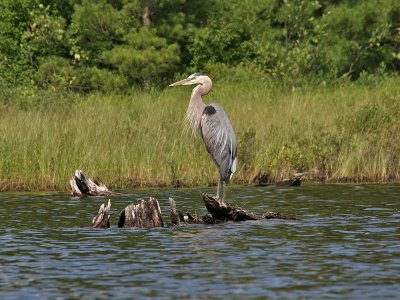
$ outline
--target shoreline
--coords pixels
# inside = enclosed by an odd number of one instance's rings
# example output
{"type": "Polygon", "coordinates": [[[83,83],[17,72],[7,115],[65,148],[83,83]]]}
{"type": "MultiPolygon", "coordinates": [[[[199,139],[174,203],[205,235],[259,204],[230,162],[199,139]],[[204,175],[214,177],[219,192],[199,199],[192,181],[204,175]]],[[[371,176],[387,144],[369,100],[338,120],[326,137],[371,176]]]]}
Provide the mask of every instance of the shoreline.
{"type": "MultiPolygon", "coordinates": [[[[280,181],[267,183],[268,184],[240,183],[232,183],[228,185],[227,184],[227,188],[238,187],[243,187],[266,188],[270,187],[281,188],[288,188],[290,187],[297,188],[300,186],[327,185],[373,185],[400,184],[400,180],[376,181],[365,181],[337,180],[315,181],[306,180],[301,182],[301,184],[297,186],[291,185],[279,185],[280,181]]],[[[124,186],[116,188],[107,185],[110,189],[117,192],[126,190],[155,189],[184,189],[207,188],[216,188],[217,185],[210,184],[208,185],[182,185],[178,186],[163,184],[157,185],[144,185],[124,186]]],[[[0,193],[70,193],[71,189],[24,189],[11,189],[3,188],[3,184],[0,187],[0,193]]]]}

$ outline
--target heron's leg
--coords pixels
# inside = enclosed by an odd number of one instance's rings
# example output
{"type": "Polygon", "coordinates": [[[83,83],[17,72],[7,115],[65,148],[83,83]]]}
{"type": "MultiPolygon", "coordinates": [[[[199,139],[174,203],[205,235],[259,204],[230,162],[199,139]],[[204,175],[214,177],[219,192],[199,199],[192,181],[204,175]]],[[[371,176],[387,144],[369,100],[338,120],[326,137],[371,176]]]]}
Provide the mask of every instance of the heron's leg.
{"type": "Polygon", "coordinates": [[[216,194],[217,199],[223,199],[223,180],[221,175],[220,174],[219,178],[217,190],[217,196],[216,194]]]}

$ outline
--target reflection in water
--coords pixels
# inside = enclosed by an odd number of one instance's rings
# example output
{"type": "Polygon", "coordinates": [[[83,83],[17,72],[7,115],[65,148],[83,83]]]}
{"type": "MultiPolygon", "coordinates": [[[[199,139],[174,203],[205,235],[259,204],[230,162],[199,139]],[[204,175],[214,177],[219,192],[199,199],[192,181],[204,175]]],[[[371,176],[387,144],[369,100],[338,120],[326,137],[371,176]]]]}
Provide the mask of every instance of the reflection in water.
{"type": "Polygon", "coordinates": [[[267,188],[232,188],[228,191],[229,199],[246,209],[256,212],[279,211],[299,217],[301,221],[268,220],[212,225],[193,225],[182,227],[139,230],[116,228],[118,212],[129,203],[140,197],[154,196],[160,200],[164,215],[168,217],[168,196],[174,197],[180,210],[204,214],[200,193],[209,189],[178,189],[138,190],[112,199],[112,228],[108,230],[95,230],[87,227],[104,198],[71,199],[66,194],[0,194],[0,214],[2,218],[0,230],[0,299],[87,298],[205,298],[235,299],[250,298],[337,298],[342,299],[397,298],[400,291],[400,224],[399,185],[322,185],[285,189],[267,188]]]}

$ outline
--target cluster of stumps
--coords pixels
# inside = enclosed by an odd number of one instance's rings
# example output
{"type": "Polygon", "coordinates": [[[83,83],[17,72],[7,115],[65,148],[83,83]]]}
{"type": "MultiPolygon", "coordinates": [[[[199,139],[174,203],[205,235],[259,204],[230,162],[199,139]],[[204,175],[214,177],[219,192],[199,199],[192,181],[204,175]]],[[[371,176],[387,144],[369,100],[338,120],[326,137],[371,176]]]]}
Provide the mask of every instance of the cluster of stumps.
{"type": "MultiPolygon", "coordinates": [[[[223,200],[215,197],[211,195],[203,194],[203,201],[209,214],[199,217],[196,214],[184,213],[177,209],[174,199],[169,198],[170,212],[170,223],[164,222],[158,200],[151,197],[147,200],[139,199],[136,205],[132,203],[124,208],[119,214],[118,227],[123,228],[152,228],[170,226],[177,226],[189,224],[213,224],[231,221],[238,222],[250,220],[273,219],[296,220],[296,218],[284,215],[278,212],[270,212],[260,215],[246,211],[237,206],[230,205],[223,200]]],[[[81,170],[76,170],[74,177],[70,181],[72,190],[71,195],[75,197],[96,196],[115,196],[120,194],[110,190],[99,180],[95,180],[87,179],[81,170]]],[[[107,203],[102,204],[97,214],[93,219],[91,225],[92,228],[110,228],[110,220],[111,200],[109,199],[107,203]]]]}

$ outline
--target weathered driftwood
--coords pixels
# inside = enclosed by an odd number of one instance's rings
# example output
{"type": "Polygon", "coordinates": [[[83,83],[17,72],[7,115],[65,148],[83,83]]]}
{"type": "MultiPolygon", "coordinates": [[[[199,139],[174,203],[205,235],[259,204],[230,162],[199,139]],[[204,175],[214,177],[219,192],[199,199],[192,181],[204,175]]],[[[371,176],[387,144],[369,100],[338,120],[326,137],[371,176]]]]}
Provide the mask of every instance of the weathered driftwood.
{"type": "Polygon", "coordinates": [[[164,223],[161,214],[161,210],[157,199],[150,197],[150,199],[146,201],[141,199],[138,204],[134,205],[133,203],[129,205],[121,211],[118,223],[118,227],[131,228],[144,228],[163,227],[164,223]]]}
{"type": "Polygon", "coordinates": [[[94,179],[86,178],[81,170],[76,170],[74,175],[70,181],[71,189],[71,195],[76,197],[91,196],[107,196],[118,195],[119,193],[114,192],[108,189],[105,184],[98,179],[94,179]]]}
{"type": "Polygon", "coordinates": [[[109,198],[107,206],[105,203],[101,205],[97,215],[93,218],[91,226],[93,228],[108,228],[110,227],[110,223],[109,221],[110,217],[111,201],[109,198]]]}
{"type": "Polygon", "coordinates": [[[249,220],[272,219],[296,220],[296,218],[284,215],[278,212],[269,212],[262,215],[258,215],[244,210],[237,206],[233,206],[214,196],[203,194],[203,200],[208,211],[214,219],[221,221],[233,221],[237,222],[249,220]]]}

